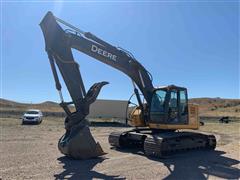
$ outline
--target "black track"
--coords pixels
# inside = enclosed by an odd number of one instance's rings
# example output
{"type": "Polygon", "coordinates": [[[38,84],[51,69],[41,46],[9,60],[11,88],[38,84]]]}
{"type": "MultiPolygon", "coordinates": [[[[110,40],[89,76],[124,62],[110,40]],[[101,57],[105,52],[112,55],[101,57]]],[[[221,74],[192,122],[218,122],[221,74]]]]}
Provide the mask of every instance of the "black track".
{"type": "Polygon", "coordinates": [[[144,131],[137,129],[139,130],[134,130],[123,132],[114,132],[109,135],[109,142],[111,146],[123,149],[124,148],[140,148],[144,152],[146,156],[158,157],[159,158],[180,152],[198,149],[206,149],[211,150],[215,149],[216,145],[216,139],[214,135],[209,135],[200,133],[190,132],[169,132],[153,133],[148,131],[142,132],[144,131]]]}

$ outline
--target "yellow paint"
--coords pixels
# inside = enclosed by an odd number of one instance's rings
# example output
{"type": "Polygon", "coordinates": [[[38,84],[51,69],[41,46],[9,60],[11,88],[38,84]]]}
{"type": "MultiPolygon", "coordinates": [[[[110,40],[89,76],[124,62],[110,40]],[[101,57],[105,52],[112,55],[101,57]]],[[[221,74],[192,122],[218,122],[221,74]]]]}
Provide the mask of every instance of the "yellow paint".
{"type": "Polygon", "coordinates": [[[144,121],[141,117],[141,109],[138,107],[136,107],[132,112],[130,117],[131,119],[130,121],[129,119],[129,123],[131,126],[140,127],[145,127],[146,125],[144,121]]]}
{"type": "Polygon", "coordinates": [[[138,107],[133,110],[131,114],[131,119],[128,123],[132,126],[139,127],[145,127],[147,126],[151,128],[158,129],[197,129],[199,128],[199,124],[198,105],[194,104],[188,104],[188,124],[164,124],[150,123],[147,125],[146,125],[141,117],[141,109],[138,107]]]}

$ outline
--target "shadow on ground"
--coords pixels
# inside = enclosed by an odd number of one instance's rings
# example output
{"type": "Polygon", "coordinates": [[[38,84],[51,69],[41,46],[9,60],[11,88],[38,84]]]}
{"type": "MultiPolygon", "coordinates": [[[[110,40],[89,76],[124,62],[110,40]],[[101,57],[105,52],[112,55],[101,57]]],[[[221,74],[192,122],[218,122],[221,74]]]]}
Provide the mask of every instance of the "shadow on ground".
{"type": "MultiPolygon", "coordinates": [[[[194,179],[199,180],[205,180],[209,178],[209,176],[214,176],[215,178],[234,179],[240,179],[240,169],[231,166],[235,165],[239,165],[240,161],[228,157],[222,156],[226,153],[222,151],[203,151],[192,151],[173,155],[163,159],[152,158],[150,159],[161,163],[169,169],[169,175],[162,179],[167,180],[173,180],[177,179],[182,180],[194,179]]],[[[97,172],[93,170],[94,166],[98,164],[98,163],[102,163],[105,159],[101,158],[86,160],[75,160],[64,156],[59,158],[58,159],[63,166],[64,171],[59,174],[55,174],[54,176],[56,180],[63,179],[81,179],[88,180],[96,178],[97,179],[115,179],[119,180],[126,179],[119,176],[109,176],[102,173],[97,172]]],[[[138,154],[145,156],[142,152],[138,150],[121,150],[121,152],[138,154]]]]}
{"type": "Polygon", "coordinates": [[[72,159],[64,156],[59,158],[58,159],[62,165],[63,164],[64,171],[59,174],[55,174],[54,176],[56,180],[66,179],[73,180],[79,179],[90,180],[95,179],[93,178],[100,179],[106,179],[121,180],[126,179],[118,176],[110,176],[97,172],[93,170],[94,166],[104,161],[105,160],[104,158],[100,158],[85,160],[78,160],[72,159]]]}
{"type": "Polygon", "coordinates": [[[226,153],[222,151],[198,151],[196,152],[185,153],[176,157],[176,160],[174,157],[170,159],[160,160],[169,170],[171,172],[169,176],[165,178],[165,180],[178,179],[196,179],[203,180],[208,179],[210,175],[218,178],[231,179],[239,179],[240,177],[240,170],[231,166],[239,164],[239,161],[234,159],[222,156],[222,155],[226,153]],[[173,169],[171,169],[171,164],[173,167],[173,169]]]}
{"type": "MultiPolygon", "coordinates": [[[[205,180],[209,178],[209,176],[215,176],[216,178],[233,179],[240,179],[240,169],[231,166],[235,165],[239,165],[240,161],[238,160],[223,156],[225,152],[221,151],[195,150],[197,151],[192,151],[181,153],[176,154],[163,159],[153,158],[148,158],[150,159],[164,164],[168,169],[170,174],[162,179],[167,180],[177,180],[175,179],[184,180],[192,179],[199,180],[205,180]]],[[[134,150],[121,150],[121,152],[138,154],[144,156],[144,153],[136,149],[134,150]]]]}

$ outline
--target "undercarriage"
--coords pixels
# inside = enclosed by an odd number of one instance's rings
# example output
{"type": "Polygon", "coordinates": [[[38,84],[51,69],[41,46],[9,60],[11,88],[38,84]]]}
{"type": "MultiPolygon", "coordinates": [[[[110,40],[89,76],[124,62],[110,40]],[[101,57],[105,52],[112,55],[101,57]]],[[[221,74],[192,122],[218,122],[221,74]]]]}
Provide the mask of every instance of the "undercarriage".
{"type": "Polygon", "coordinates": [[[109,141],[110,145],[119,149],[134,148],[138,148],[143,151],[146,156],[161,158],[180,152],[192,150],[201,149],[214,150],[216,146],[216,139],[214,135],[210,135],[206,134],[187,131],[163,131],[157,130],[159,131],[149,129],[134,129],[129,131],[121,132],[114,132],[109,135],[109,141]]]}

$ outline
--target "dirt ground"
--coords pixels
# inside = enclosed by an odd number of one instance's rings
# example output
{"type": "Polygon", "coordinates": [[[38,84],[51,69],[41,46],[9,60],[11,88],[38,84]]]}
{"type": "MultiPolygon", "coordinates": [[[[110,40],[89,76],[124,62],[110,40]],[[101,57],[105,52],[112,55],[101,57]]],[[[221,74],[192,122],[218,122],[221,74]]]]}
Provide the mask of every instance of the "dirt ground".
{"type": "Polygon", "coordinates": [[[201,131],[212,132],[216,135],[218,141],[218,145],[215,151],[199,151],[177,154],[165,159],[151,159],[144,156],[142,152],[132,151],[128,150],[122,151],[118,151],[110,148],[107,138],[110,132],[124,130],[120,127],[112,127],[104,126],[91,128],[94,136],[100,143],[107,154],[101,158],[86,160],[75,160],[67,158],[60,153],[57,148],[57,142],[59,138],[64,132],[63,123],[63,119],[45,119],[41,125],[21,125],[21,119],[5,118],[0,118],[1,131],[0,134],[0,179],[4,180],[7,179],[72,179],[128,179],[192,179],[196,180],[201,179],[240,179],[240,156],[239,151],[240,147],[239,140],[239,123],[235,122],[227,124],[213,123],[205,123],[205,127],[201,127],[201,131]]]}

